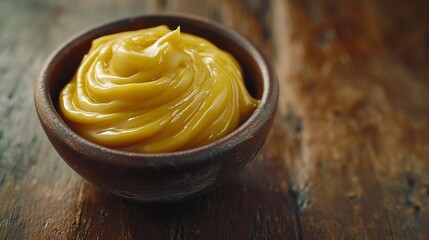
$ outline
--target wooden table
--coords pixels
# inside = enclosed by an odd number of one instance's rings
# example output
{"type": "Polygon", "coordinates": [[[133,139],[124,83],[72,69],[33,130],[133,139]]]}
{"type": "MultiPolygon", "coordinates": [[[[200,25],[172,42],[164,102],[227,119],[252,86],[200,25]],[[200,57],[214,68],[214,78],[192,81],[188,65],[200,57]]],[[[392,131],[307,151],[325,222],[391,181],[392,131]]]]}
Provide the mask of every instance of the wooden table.
{"type": "Polygon", "coordinates": [[[429,1],[372,0],[354,1],[331,0],[317,1],[304,0],[178,1],[173,0],[145,1],[129,0],[33,1],[1,0],[0,5],[0,239],[429,239],[429,1]],[[263,50],[274,64],[281,88],[278,111],[273,128],[261,153],[242,173],[219,190],[189,201],[170,205],[144,205],[123,200],[96,189],[71,170],[60,158],[48,141],[39,124],[33,105],[32,88],[44,61],[51,52],[69,37],[96,24],[121,17],[168,10],[185,12],[204,16],[233,28],[245,35],[263,50]]]}

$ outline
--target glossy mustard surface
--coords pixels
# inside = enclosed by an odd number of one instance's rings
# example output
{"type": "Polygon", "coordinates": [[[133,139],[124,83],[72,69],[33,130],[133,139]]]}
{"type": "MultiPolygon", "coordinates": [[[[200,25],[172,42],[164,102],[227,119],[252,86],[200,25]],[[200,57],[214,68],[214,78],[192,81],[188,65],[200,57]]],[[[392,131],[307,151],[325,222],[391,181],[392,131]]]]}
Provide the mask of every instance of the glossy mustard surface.
{"type": "Polygon", "coordinates": [[[80,135],[94,142],[108,147],[119,148],[135,152],[152,153],[169,152],[193,148],[210,143],[230,133],[251,115],[259,102],[249,94],[244,84],[241,68],[234,58],[205,39],[181,32],[179,27],[173,31],[164,26],[104,36],[93,41],[91,48],[84,58],[71,82],[64,87],[59,96],[61,114],[70,126],[80,135]]]}

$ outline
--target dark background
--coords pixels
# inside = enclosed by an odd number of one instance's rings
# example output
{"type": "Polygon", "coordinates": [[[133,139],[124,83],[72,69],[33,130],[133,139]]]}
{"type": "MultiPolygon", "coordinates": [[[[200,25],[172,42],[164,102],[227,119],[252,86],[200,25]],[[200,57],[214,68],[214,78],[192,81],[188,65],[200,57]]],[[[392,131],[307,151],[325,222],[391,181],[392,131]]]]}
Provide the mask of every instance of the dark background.
{"type": "Polygon", "coordinates": [[[42,0],[28,1],[0,0],[0,239],[429,239],[429,1],[371,0],[354,1],[332,0],[317,1],[305,0],[266,1],[250,0],[177,1],[89,0],[66,1],[42,0]],[[178,204],[158,206],[128,202],[95,189],[70,169],[60,158],[48,141],[39,124],[33,105],[32,88],[44,61],[53,50],[70,37],[95,25],[122,17],[160,11],[175,11],[201,15],[235,29],[253,41],[272,61],[280,82],[280,99],[274,126],[259,156],[238,176],[220,189],[199,198],[178,204]]]}

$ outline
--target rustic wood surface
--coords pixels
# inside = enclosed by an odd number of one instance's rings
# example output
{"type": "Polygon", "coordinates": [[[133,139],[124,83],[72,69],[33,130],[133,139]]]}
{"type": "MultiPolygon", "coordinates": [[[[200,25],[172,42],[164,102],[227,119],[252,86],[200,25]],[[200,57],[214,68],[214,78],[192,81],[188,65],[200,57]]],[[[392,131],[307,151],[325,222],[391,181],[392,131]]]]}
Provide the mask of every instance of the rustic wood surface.
{"type": "Polygon", "coordinates": [[[303,0],[178,1],[172,0],[151,1],[125,0],[80,0],[72,1],[36,0],[32,1],[0,0],[0,239],[429,239],[429,1],[371,0],[354,1],[328,0],[319,1],[303,0]],[[60,158],[48,141],[38,122],[33,105],[32,88],[44,61],[51,52],[69,37],[94,25],[120,17],[161,11],[177,11],[201,15],[236,29],[260,47],[272,61],[279,79],[281,88],[278,111],[273,128],[261,153],[242,173],[219,190],[189,201],[170,205],[146,205],[125,201],[96,189],[71,170],[60,158]]]}

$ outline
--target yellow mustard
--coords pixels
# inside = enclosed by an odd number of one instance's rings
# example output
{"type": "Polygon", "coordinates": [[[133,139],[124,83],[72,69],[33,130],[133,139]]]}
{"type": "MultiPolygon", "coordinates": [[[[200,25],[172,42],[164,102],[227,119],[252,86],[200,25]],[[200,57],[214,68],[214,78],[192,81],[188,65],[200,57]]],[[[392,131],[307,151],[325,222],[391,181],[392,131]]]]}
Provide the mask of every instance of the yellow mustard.
{"type": "Polygon", "coordinates": [[[245,87],[240,66],[232,56],[203,38],[180,32],[180,27],[173,31],[164,26],[108,35],[94,40],[90,49],[83,59],[73,79],[62,89],[59,99],[61,113],[67,122],[78,134],[100,145],[137,152],[152,153],[169,152],[193,148],[210,143],[230,133],[252,114],[259,102],[250,95],[245,87]]]}

